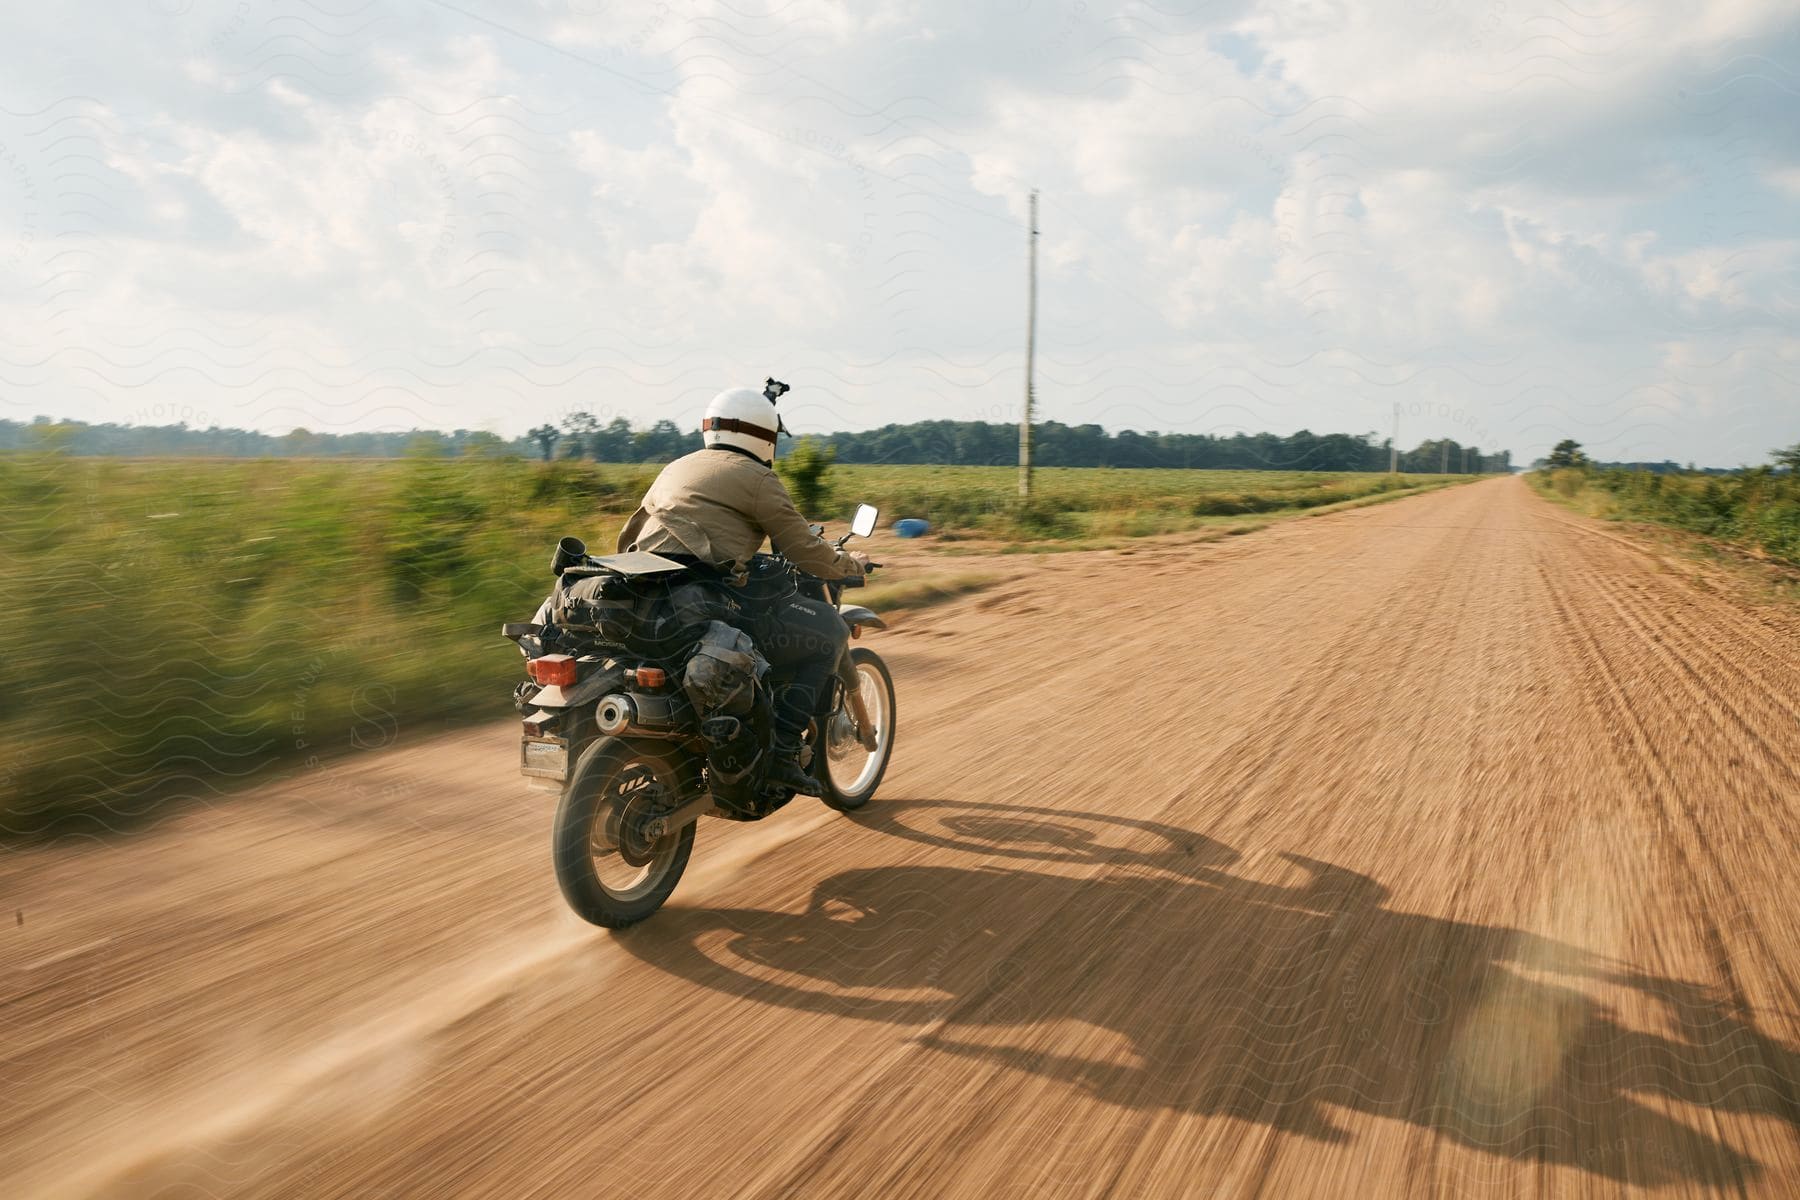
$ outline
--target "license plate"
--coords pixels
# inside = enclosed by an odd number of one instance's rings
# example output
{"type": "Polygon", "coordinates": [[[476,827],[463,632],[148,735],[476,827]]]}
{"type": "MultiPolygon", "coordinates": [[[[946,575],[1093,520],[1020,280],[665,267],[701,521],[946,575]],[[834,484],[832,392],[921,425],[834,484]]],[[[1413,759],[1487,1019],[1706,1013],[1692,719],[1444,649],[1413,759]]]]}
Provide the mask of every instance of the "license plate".
{"type": "Polygon", "coordinates": [[[567,775],[567,741],[555,738],[524,738],[521,744],[521,771],[525,776],[560,781],[565,780],[567,775]]]}

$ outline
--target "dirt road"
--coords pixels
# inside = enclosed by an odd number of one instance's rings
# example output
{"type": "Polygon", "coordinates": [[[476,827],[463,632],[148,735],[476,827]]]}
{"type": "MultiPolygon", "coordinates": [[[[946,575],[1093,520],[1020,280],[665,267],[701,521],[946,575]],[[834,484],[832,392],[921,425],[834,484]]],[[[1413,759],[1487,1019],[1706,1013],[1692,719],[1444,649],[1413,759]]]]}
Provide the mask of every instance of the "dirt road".
{"type": "Polygon", "coordinates": [[[1022,579],[918,616],[881,639],[900,686],[900,750],[876,807],[847,819],[803,801],[758,826],[702,825],[691,872],[663,915],[618,937],[566,915],[548,868],[549,796],[521,788],[510,723],[350,759],[127,839],[0,854],[6,921],[0,988],[0,1196],[1369,1196],[1450,1194],[1800,1194],[1800,629],[1697,587],[1631,544],[1500,479],[1198,546],[1005,561],[1022,579]]]}

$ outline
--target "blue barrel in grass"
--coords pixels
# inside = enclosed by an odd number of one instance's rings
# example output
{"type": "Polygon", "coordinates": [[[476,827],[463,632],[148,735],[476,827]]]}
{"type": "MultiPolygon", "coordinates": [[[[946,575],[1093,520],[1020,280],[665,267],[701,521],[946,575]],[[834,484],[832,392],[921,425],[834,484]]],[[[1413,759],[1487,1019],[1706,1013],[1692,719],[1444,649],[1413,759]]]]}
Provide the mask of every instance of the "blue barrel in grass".
{"type": "Polygon", "coordinates": [[[900,538],[917,538],[928,532],[930,527],[926,520],[914,518],[905,518],[895,522],[892,528],[900,538]]]}

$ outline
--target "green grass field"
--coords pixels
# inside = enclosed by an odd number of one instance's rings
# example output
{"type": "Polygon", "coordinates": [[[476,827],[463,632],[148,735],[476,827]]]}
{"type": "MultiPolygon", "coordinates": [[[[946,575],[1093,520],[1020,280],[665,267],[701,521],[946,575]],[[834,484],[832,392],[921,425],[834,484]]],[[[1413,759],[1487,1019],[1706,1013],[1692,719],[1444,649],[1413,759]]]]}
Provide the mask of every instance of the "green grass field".
{"type": "MultiPolygon", "coordinates": [[[[29,832],[52,824],[90,830],[134,824],[171,796],[206,800],[275,765],[304,770],[330,756],[381,748],[410,726],[502,717],[520,665],[516,651],[496,635],[500,622],[527,618],[549,585],[547,563],[556,537],[575,532],[603,550],[657,468],[486,460],[130,460],[15,454],[0,456],[0,601],[9,615],[0,664],[0,832],[29,832]]],[[[934,523],[920,550],[1080,548],[1219,525],[1231,533],[1290,514],[1443,485],[1466,477],[1058,469],[1039,471],[1033,505],[1016,502],[1016,472],[999,468],[837,467],[821,514],[840,523],[859,500],[934,523]]],[[[911,604],[980,585],[980,577],[924,573],[863,594],[870,604],[911,604]]]]}

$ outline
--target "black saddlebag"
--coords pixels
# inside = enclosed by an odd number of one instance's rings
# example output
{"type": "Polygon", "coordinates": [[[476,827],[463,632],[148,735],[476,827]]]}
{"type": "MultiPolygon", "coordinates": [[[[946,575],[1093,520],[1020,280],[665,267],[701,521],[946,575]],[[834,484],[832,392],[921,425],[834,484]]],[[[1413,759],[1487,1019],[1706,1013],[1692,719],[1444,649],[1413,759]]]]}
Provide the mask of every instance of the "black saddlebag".
{"type": "Polygon", "coordinates": [[[639,578],[609,573],[572,578],[565,576],[551,605],[554,622],[567,628],[591,632],[602,642],[648,658],[663,660],[685,659],[710,622],[740,620],[738,606],[723,586],[710,580],[639,578]]]}
{"type": "Polygon", "coordinates": [[[761,794],[760,783],[772,737],[773,713],[766,677],[770,666],[747,633],[718,620],[709,622],[683,667],[682,688],[701,720],[700,729],[706,740],[709,782],[714,796],[725,809],[737,816],[758,817],[772,810],[767,798],[761,794]]]}

